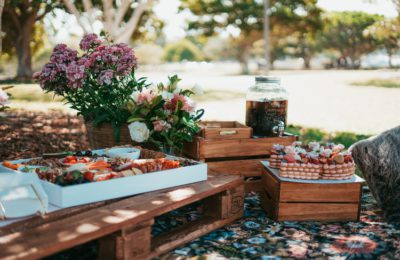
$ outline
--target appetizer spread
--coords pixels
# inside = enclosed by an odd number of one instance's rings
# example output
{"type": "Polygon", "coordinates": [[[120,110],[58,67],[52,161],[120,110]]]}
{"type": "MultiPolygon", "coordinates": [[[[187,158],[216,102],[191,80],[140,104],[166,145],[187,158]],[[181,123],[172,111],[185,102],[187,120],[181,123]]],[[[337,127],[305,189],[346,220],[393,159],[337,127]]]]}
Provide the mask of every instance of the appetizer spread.
{"type": "Polygon", "coordinates": [[[37,174],[40,179],[62,186],[101,181],[137,175],[166,170],[173,169],[185,166],[194,165],[194,161],[179,158],[175,159],[169,159],[165,158],[165,154],[144,149],[125,147],[120,148],[115,148],[107,149],[99,153],[92,151],[88,151],[72,153],[46,154],[41,157],[26,160],[20,163],[15,163],[11,161],[4,161],[2,165],[11,169],[26,173],[33,172],[37,174]]]}
{"type": "Polygon", "coordinates": [[[294,142],[291,146],[286,146],[275,144],[271,150],[271,156],[269,160],[271,167],[279,169],[279,175],[286,178],[305,179],[316,179],[339,180],[349,179],[353,176],[355,169],[355,165],[350,152],[344,150],[344,146],[341,144],[337,144],[331,143],[321,144],[317,142],[311,142],[307,145],[304,145],[300,142],[294,142]]]}

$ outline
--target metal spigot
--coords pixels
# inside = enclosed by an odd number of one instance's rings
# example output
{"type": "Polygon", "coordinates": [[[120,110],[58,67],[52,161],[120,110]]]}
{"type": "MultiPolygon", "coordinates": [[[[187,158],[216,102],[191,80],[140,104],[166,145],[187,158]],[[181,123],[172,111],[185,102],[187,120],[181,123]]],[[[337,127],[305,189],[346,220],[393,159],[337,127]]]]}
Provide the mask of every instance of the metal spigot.
{"type": "Polygon", "coordinates": [[[285,128],[285,125],[283,121],[277,121],[277,124],[272,128],[272,132],[278,136],[281,137],[283,136],[285,128]]]}

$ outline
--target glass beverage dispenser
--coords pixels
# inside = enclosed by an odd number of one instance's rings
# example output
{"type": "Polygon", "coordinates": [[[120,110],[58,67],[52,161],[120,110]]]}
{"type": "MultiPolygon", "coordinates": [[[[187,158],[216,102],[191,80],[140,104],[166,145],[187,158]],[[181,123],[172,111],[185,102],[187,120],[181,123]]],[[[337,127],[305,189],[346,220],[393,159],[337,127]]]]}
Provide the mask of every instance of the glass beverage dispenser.
{"type": "Polygon", "coordinates": [[[246,100],[246,125],[253,128],[253,136],[264,137],[271,137],[282,136],[287,123],[288,93],[285,88],[281,87],[279,78],[271,76],[259,76],[255,78],[255,84],[248,89],[246,100]]]}

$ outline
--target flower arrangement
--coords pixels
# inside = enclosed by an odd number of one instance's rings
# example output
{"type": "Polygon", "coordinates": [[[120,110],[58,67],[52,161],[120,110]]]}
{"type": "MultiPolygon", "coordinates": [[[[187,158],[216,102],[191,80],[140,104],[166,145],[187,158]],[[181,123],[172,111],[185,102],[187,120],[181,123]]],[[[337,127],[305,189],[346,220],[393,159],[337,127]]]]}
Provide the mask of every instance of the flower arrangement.
{"type": "Polygon", "coordinates": [[[78,115],[82,115],[86,122],[92,122],[95,128],[104,123],[112,124],[115,142],[119,143],[121,131],[120,127],[129,124],[129,133],[133,141],[140,143],[149,142],[154,143],[160,147],[164,145],[181,149],[184,141],[191,141],[192,136],[200,130],[197,123],[204,112],[203,110],[195,111],[195,103],[189,98],[195,91],[187,89],[182,91],[177,85],[180,80],[176,75],[169,78],[169,82],[165,87],[162,83],[155,88],[151,88],[144,78],[135,79],[135,70],[137,66],[137,59],[133,50],[123,43],[116,44],[108,39],[103,32],[99,38],[96,34],[88,34],[84,36],[79,45],[81,54],[64,44],[58,44],[54,49],[49,61],[39,72],[35,73],[34,78],[46,92],[52,92],[63,97],[72,108],[78,111],[78,115]]]}
{"type": "Polygon", "coordinates": [[[99,38],[96,34],[88,34],[84,36],[79,45],[82,52],[80,56],[77,50],[73,50],[64,44],[60,44],[56,45],[51,55],[50,60],[40,71],[34,74],[34,78],[46,92],[52,92],[63,97],[67,103],[88,121],[93,122],[95,127],[105,122],[110,123],[114,130],[114,138],[119,141],[119,127],[126,123],[127,119],[130,115],[129,111],[126,106],[133,91],[140,90],[147,86],[143,78],[135,79],[135,70],[137,67],[137,59],[132,49],[123,43],[115,44],[108,39],[103,32],[99,38]]]}
{"type": "Polygon", "coordinates": [[[182,89],[178,87],[179,79],[177,75],[169,77],[169,82],[165,85],[161,83],[155,88],[144,88],[140,91],[136,91],[131,95],[132,99],[130,103],[131,115],[128,119],[131,137],[134,141],[139,142],[150,141],[160,146],[165,145],[169,147],[174,147],[181,151],[184,141],[191,141],[193,135],[200,130],[198,122],[205,110],[195,110],[195,102],[189,97],[199,90],[197,86],[193,89],[182,89]]]}

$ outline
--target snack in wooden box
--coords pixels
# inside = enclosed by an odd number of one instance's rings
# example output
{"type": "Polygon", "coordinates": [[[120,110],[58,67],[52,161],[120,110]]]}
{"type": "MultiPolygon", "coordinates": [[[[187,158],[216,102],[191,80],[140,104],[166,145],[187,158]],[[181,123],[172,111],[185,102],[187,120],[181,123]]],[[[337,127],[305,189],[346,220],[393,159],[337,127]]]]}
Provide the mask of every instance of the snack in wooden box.
{"type": "Polygon", "coordinates": [[[349,179],[353,176],[355,169],[355,165],[352,156],[348,151],[344,151],[344,146],[340,144],[329,143],[322,145],[317,142],[312,142],[307,145],[304,145],[300,142],[294,142],[291,146],[286,146],[275,144],[271,150],[271,155],[269,162],[271,167],[279,169],[280,176],[288,178],[301,179],[316,179],[339,180],[349,179]]]}

